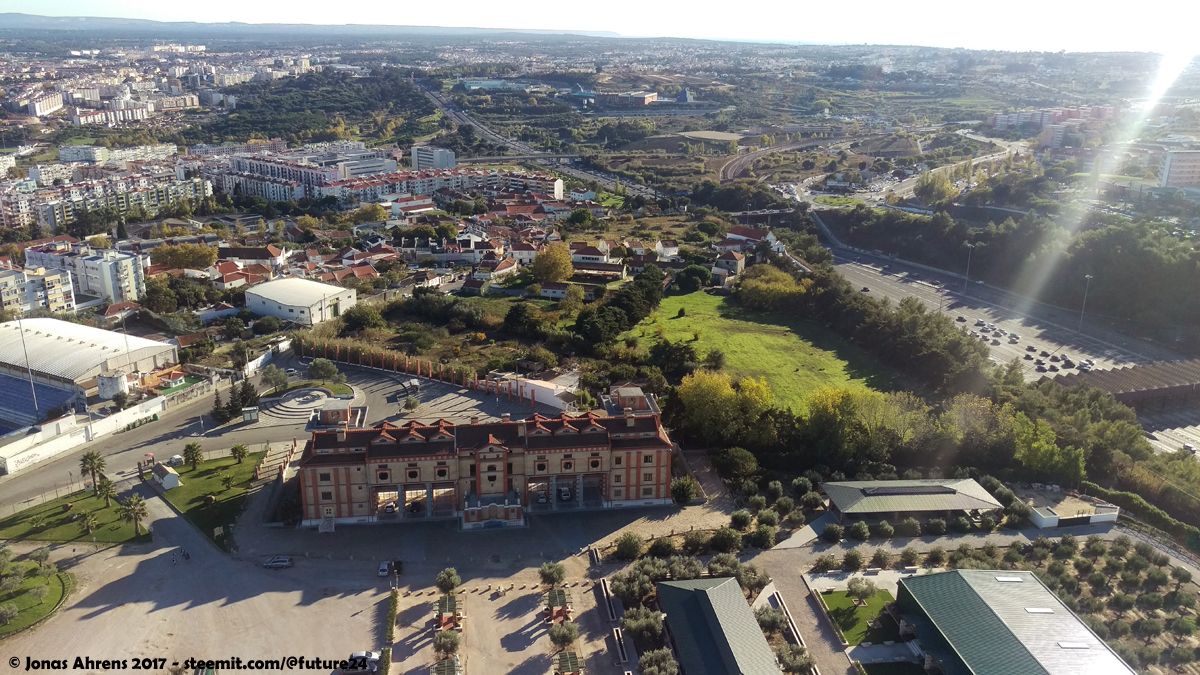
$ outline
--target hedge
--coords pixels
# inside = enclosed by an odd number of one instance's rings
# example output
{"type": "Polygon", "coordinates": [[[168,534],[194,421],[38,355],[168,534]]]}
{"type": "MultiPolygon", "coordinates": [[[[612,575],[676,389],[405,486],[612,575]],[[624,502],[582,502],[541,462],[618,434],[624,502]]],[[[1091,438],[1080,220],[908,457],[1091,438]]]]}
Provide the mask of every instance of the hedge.
{"type": "Polygon", "coordinates": [[[1149,503],[1141,496],[1132,492],[1109,489],[1089,481],[1083,481],[1080,486],[1085,493],[1100,497],[1144,519],[1149,525],[1176,535],[1186,542],[1189,548],[1200,550],[1200,528],[1183,522],[1176,519],[1160,508],[1149,503]]]}

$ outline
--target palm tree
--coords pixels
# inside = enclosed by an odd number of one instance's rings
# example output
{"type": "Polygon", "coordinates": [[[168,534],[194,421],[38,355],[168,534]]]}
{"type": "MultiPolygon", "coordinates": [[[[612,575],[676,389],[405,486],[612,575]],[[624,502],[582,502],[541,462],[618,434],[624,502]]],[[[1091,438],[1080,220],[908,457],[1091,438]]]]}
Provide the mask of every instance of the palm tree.
{"type": "Polygon", "coordinates": [[[110,500],[115,499],[117,495],[115,485],[107,477],[101,476],[100,481],[97,487],[96,496],[104,499],[106,509],[110,506],[110,500]]]}
{"type": "Polygon", "coordinates": [[[199,462],[202,460],[202,449],[199,443],[195,442],[189,442],[185,447],[183,453],[184,460],[190,464],[193,471],[195,471],[199,462]]]}
{"type": "Polygon", "coordinates": [[[146,505],[144,500],[140,495],[134,494],[121,504],[121,518],[126,522],[131,522],[135,528],[135,536],[140,536],[140,524],[142,520],[146,518],[148,514],[146,505]]]}
{"type": "Polygon", "coordinates": [[[86,533],[90,534],[95,531],[98,525],[98,517],[93,513],[89,513],[84,515],[80,522],[82,527],[86,533]]]}
{"type": "Polygon", "coordinates": [[[239,465],[242,462],[248,454],[248,449],[246,445],[242,444],[236,444],[231,449],[231,454],[236,460],[239,465]]]}
{"type": "Polygon", "coordinates": [[[85,453],[80,459],[80,466],[81,474],[89,474],[93,484],[94,491],[98,488],[97,475],[103,472],[106,466],[105,458],[97,451],[93,450],[85,453]]]}

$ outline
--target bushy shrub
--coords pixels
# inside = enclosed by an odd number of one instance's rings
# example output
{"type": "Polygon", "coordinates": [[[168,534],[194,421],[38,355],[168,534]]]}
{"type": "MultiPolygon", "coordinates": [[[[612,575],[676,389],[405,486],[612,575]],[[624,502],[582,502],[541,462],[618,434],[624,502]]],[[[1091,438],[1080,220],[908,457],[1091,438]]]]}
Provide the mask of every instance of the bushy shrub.
{"type": "Polygon", "coordinates": [[[870,526],[871,536],[883,539],[888,539],[892,537],[894,533],[894,529],[891,523],[886,520],[882,520],[875,523],[870,526]]]}
{"type": "Polygon", "coordinates": [[[923,527],[923,532],[928,535],[944,535],[947,531],[947,525],[945,519],[933,518],[926,522],[923,527]]]}
{"type": "Polygon", "coordinates": [[[840,525],[835,523],[831,523],[826,525],[821,534],[822,539],[830,543],[837,543],[844,537],[844,528],[840,525]]]}

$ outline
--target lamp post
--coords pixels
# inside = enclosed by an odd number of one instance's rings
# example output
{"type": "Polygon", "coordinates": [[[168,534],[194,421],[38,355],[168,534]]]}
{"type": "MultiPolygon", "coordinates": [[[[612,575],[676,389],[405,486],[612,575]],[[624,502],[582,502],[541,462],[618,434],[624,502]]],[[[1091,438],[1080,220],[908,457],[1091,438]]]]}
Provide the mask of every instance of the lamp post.
{"type": "Polygon", "coordinates": [[[970,265],[973,250],[976,245],[972,243],[968,243],[964,245],[968,248],[968,253],[966,265],[966,271],[964,277],[963,295],[965,296],[968,289],[970,265]]]}
{"type": "Polygon", "coordinates": [[[1077,328],[1077,332],[1081,332],[1088,293],[1090,286],[1090,282],[1093,278],[1093,275],[1089,274],[1084,274],[1085,284],[1085,290],[1081,306],[1080,316],[1077,328]]]}

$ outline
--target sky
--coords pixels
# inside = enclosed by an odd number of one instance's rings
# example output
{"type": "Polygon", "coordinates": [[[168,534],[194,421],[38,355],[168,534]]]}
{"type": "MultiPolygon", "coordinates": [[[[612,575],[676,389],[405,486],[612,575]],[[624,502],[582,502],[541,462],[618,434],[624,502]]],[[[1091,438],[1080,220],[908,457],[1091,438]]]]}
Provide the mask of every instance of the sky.
{"type": "Polygon", "coordinates": [[[605,0],[589,3],[537,0],[454,0],[448,3],[413,0],[249,0],[205,0],[199,3],[162,0],[0,0],[0,11],[63,16],[132,17],[164,21],[338,24],[350,23],[605,31],[636,37],[655,36],[830,44],[899,44],[1023,51],[1139,51],[1196,53],[1194,30],[1200,15],[1200,6],[1193,0],[1142,0],[1134,4],[1102,0],[1011,0],[995,3],[936,0],[858,0],[853,3],[805,0],[749,0],[689,3],[679,0],[605,0]]]}

